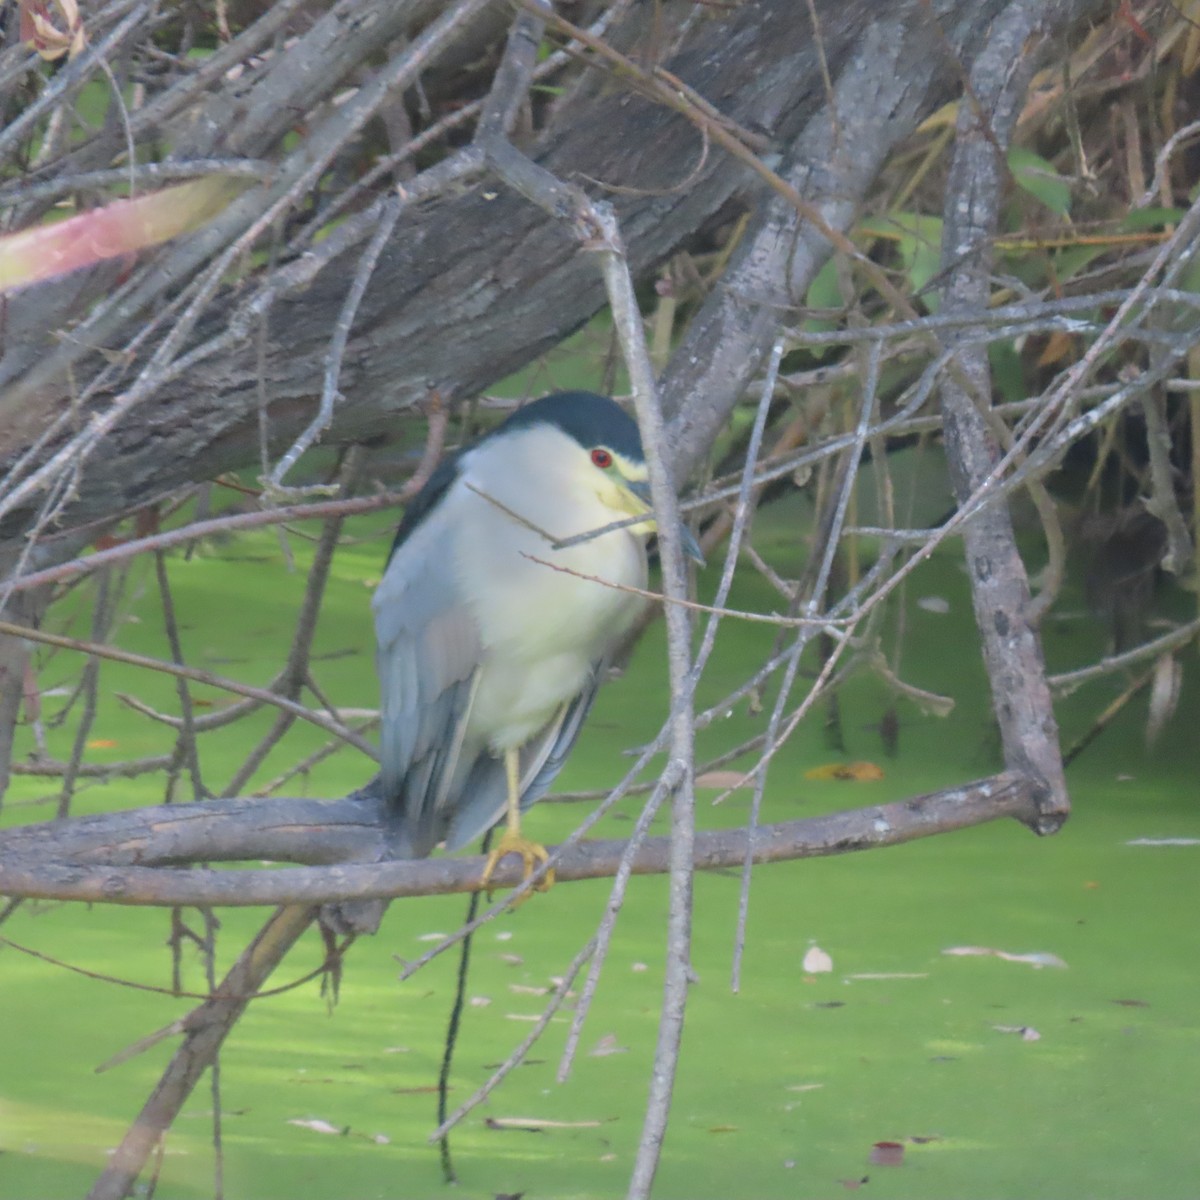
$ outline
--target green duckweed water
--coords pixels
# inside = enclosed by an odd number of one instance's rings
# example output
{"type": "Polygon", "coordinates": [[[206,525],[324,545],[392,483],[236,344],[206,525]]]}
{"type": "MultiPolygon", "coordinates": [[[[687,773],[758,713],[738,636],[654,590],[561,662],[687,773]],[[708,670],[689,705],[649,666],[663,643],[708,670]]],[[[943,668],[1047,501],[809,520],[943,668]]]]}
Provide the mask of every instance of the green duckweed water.
{"type": "MultiPolygon", "coordinates": [[[[660,1197],[841,1197],[849,1191],[895,1200],[1186,1197],[1200,1193],[1200,1144],[1195,1135],[1200,1077],[1200,1014],[1196,1002],[1200,846],[1129,846],[1134,838],[1200,838],[1200,693],[1194,656],[1187,658],[1182,707],[1152,756],[1141,743],[1144,704],[1132,706],[1070,769],[1075,814],[1059,836],[1040,840],[1010,821],[874,853],[769,866],[755,872],[741,992],[729,988],[739,880],[735,872],[697,878],[693,988],[673,1118],[655,1194],[660,1197]],[[962,946],[1055,957],[1064,967],[944,953],[962,946]],[[832,956],[832,972],[808,975],[801,962],[813,943],[832,956]],[[902,1144],[901,1166],[870,1163],[877,1142],[902,1144]]],[[[434,1123],[433,1087],[454,977],[450,955],[401,984],[398,970],[461,920],[461,897],[394,904],[380,933],[352,948],[337,1007],[328,1009],[315,982],[253,1004],[227,1044],[220,1072],[225,1196],[250,1200],[525,1196],[597,1198],[624,1195],[642,1118],[657,1025],[667,883],[635,879],[570,1081],[554,1082],[569,1013],[556,1018],[530,1057],[454,1135],[460,1185],[447,1191],[426,1138],[434,1123]],[[536,1131],[506,1125],[515,1117],[542,1123],[536,1131]]],[[[188,1011],[193,1001],[114,985],[0,945],[0,1200],[81,1197],[149,1092],[176,1042],[173,1038],[100,1075],[97,1065],[188,1011]]],[[[877,728],[887,698],[879,684],[858,679],[841,693],[844,756],[830,751],[821,718],[809,721],[775,763],[763,819],[774,821],[904,796],[991,773],[997,764],[963,573],[949,551],[915,577],[902,673],[909,682],[956,697],[954,714],[941,720],[902,704],[899,754],[885,758],[877,728]],[[839,757],[879,762],[886,778],[873,784],[812,783],[803,772],[839,757]],[[927,593],[949,601],[945,616],[915,605],[927,593]]],[[[461,1102],[528,1032],[544,996],[599,920],[608,884],[563,885],[487,927],[478,938],[452,1100],[461,1102]]],[[[171,566],[188,661],[257,684],[267,683],[283,658],[301,576],[281,571],[276,540],[264,534],[171,566]]],[[[102,906],[25,904],[0,930],[6,938],[85,971],[168,988],[167,913],[102,906]]],[[[607,688],[560,784],[566,790],[610,784],[624,769],[620,752],[650,736],[665,705],[661,631],[651,631],[627,676],[607,688]]],[[[382,544],[371,541],[339,552],[316,646],[318,680],[338,704],[375,705],[366,584],[378,573],[382,544]]],[[[168,750],[171,733],[118,703],[117,691],[174,712],[174,682],[105,665],[93,759],[121,759],[168,750]]],[[[184,1200],[213,1195],[212,1087],[203,1080],[167,1140],[156,1196],[184,1200]]],[[[763,656],[771,630],[728,621],[705,693],[715,700],[763,656]]],[[[166,654],[149,576],[135,576],[119,644],[145,653],[166,654]]],[[[221,788],[271,713],[202,742],[205,782],[221,788]]],[[[73,813],[162,802],[158,777],[83,787],[73,813]]],[[[370,768],[351,750],[322,765],[283,793],[337,796],[364,780],[370,768]]],[[[1084,620],[1060,619],[1046,627],[1047,650],[1056,668],[1088,658],[1100,637],[1084,620]]],[[[19,779],[6,799],[5,824],[51,817],[55,789],[44,780],[19,779]]],[[[1086,688],[1060,707],[1065,742],[1073,742],[1119,685],[1086,688]]],[[[263,918],[261,911],[221,911],[220,966],[226,968],[263,918]]],[[[766,719],[739,707],[704,736],[706,753],[749,737],[766,719]]],[[[578,806],[541,804],[529,821],[534,835],[554,843],[580,819],[578,806]]],[[[266,762],[255,782],[269,779],[324,738],[301,727],[266,762]]],[[[278,986],[316,967],[323,953],[315,934],[304,940],[271,982],[278,986]]],[[[701,796],[701,824],[724,827],[745,819],[745,792],[715,808],[701,796]]],[[[42,664],[42,686],[66,685],[76,664],[63,655],[42,664]]],[[[761,609],[775,602],[747,579],[731,603],[761,609]]],[[[184,987],[204,990],[202,962],[187,950],[184,987]]],[[[620,837],[637,809],[628,804],[597,831],[620,837]]],[[[73,730],[52,731],[51,749],[65,755],[73,730]]],[[[202,702],[225,704],[220,692],[196,688],[202,702]]]]}

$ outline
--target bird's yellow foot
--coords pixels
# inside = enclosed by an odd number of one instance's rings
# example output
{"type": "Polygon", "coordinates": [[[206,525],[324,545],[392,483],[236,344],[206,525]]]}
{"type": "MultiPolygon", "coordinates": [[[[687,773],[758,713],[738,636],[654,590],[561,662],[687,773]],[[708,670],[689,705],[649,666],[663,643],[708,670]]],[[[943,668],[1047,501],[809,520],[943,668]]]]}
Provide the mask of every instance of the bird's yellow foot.
{"type": "MultiPolygon", "coordinates": [[[[509,854],[515,853],[521,857],[523,864],[523,880],[529,879],[541,864],[545,863],[549,856],[546,847],[508,830],[489,854],[483,871],[479,887],[487,890],[490,899],[494,889],[490,884],[491,877],[501,860],[509,854]]],[[[554,884],[555,870],[549,869],[533,887],[533,891],[546,892],[554,884]]]]}

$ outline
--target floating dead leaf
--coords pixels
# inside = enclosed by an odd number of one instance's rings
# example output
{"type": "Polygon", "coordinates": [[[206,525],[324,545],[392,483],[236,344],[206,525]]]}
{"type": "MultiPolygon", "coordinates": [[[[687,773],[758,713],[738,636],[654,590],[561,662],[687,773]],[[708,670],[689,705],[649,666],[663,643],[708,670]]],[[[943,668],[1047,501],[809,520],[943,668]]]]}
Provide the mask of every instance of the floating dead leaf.
{"type": "Polygon", "coordinates": [[[500,1131],[513,1130],[536,1132],[559,1129],[601,1128],[605,1122],[600,1120],[560,1121],[549,1119],[517,1117],[487,1117],[484,1123],[487,1128],[500,1131]]]}
{"type": "Polygon", "coordinates": [[[615,1034],[610,1033],[602,1036],[593,1049],[589,1052],[589,1056],[596,1057],[601,1057],[624,1053],[628,1052],[628,1048],[619,1044],[615,1034]]]}
{"type": "Polygon", "coordinates": [[[1009,1034],[1015,1034],[1020,1035],[1022,1041],[1031,1042],[1037,1041],[1041,1039],[1041,1035],[1035,1028],[1027,1026],[996,1025],[992,1028],[998,1032],[1009,1034]]]}
{"type": "Polygon", "coordinates": [[[509,983],[508,988],[513,994],[543,996],[549,994],[550,988],[543,986],[538,986],[509,983]]]}
{"type": "Polygon", "coordinates": [[[375,1134],[371,1135],[369,1140],[378,1145],[391,1145],[391,1139],[387,1135],[380,1133],[375,1134]]]}
{"type": "Polygon", "coordinates": [[[698,788],[716,790],[731,790],[749,786],[750,781],[744,772],[728,770],[714,770],[702,774],[696,777],[694,785],[698,788]]]}
{"type": "Polygon", "coordinates": [[[522,956],[512,953],[503,953],[498,956],[501,961],[509,966],[520,966],[524,964],[524,960],[522,956]]]}
{"type": "Polygon", "coordinates": [[[1035,952],[1016,954],[988,947],[971,946],[950,947],[942,951],[943,955],[964,957],[969,956],[990,956],[1006,961],[1026,964],[1038,969],[1045,967],[1067,968],[1066,962],[1056,955],[1048,952],[1035,952]]]}
{"type": "Polygon", "coordinates": [[[785,1089],[790,1092],[805,1092],[822,1089],[825,1085],[822,1083],[808,1083],[804,1084],[787,1085],[785,1089]]]}
{"type": "Polygon", "coordinates": [[[950,603],[945,597],[934,595],[922,596],[916,601],[917,607],[924,611],[939,615],[944,615],[950,613],[950,603]]]}
{"type": "Polygon", "coordinates": [[[492,1000],[489,996],[472,996],[469,1001],[469,1005],[474,1008],[484,1008],[492,1005],[492,1000]]]}
{"type": "Polygon", "coordinates": [[[512,939],[514,933],[510,930],[500,930],[495,935],[495,940],[500,941],[508,941],[512,939]]]}
{"type": "Polygon", "coordinates": [[[808,974],[830,973],[833,969],[832,957],[817,945],[813,943],[806,952],[802,961],[802,968],[808,974]]]}
{"type": "Polygon", "coordinates": [[[449,935],[441,932],[433,931],[422,935],[418,935],[416,940],[420,942],[439,942],[445,940],[449,935]]]}
{"type": "Polygon", "coordinates": [[[645,973],[648,969],[648,964],[639,961],[631,964],[631,971],[635,973],[645,973]]]}
{"type": "Polygon", "coordinates": [[[716,1134],[730,1133],[739,1131],[739,1127],[732,1125],[717,1125],[709,1128],[708,1132],[716,1134]]]}
{"type": "Polygon", "coordinates": [[[1124,843],[1129,846],[1157,847],[1168,846],[1189,846],[1200,845],[1200,838],[1180,837],[1168,837],[1158,838],[1144,837],[1130,840],[1124,843]]]}
{"type": "Polygon", "coordinates": [[[864,1176],[857,1179],[843,1179],[839,1180],[840,1184],[847,1190],[857,1190],[869,1182],[869,1176],[864,1176]]]}
{"type": "Polygon", "coordinates": [[[107,738],[95,738],[87,741],[86,746],[90,749],[105,749],[116,748],[119,744],[118,740],[107,738]]]}
{"type": "Polygon", "coordinates": [[[339,1127],[320,1119],[288,1119],[287,1124],[309,1130],[313,1132],[329,1135],[343,1136],[349,1132],[349,1126],[339,1127]]]}
{"type": "Polygon", "coordinates": [[[865,972],[851,974],[845,977],[850,980],[861,981],[883,981],[923,979],[928,978],[928,972],[865,972]]]}
{"type": "Polygon", "coordinates": [[[869,1155],[869,1162],[874,1165],[898,1166],[903,1164],[905,1147],[901,1142],[885,1141],[874,1143],[869,1155]]]}
{"type": "Polygon", "coordinates": [[[1150,1007],[1149,1002],[1143,1000],[1130,998],[1123,998],[1119,999],[1115,999],[1111,1002],[1119,1006],[1135,1008],[1146,1008],[1150,1007]]]}
{"type": "Polygon", "coordinates": [[[807,780],[822,781],[836,781],[869,782],[882,780],[885,776],[883,769],[870,761],[857,761],[849,763],[829,763],[807,770],[804,776],[807,780]]]}

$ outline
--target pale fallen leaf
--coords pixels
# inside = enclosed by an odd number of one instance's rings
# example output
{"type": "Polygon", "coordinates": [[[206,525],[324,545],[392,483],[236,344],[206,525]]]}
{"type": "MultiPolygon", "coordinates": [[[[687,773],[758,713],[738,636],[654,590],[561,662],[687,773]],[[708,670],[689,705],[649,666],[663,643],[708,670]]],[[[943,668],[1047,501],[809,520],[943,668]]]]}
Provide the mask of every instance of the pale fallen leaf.
{"type": "Polygon", "coordinates": [[[509,983],[508,988],[513,994],[543,996],[549,994],[550,988],[543,986],[538,986],[509,983]]]}
{"type": "Polygon", "coordinates": [[[492,999],[487,996],[480,995],[471,997],[469,1001],[469,1005],[474,1008],[484,1008],[492,1005],[492,999]]]}
{"type": "Polygon", "coordinates": [[[942,953],[949,956],[989,956],[998,958],[1004,961],[1022,963],[1032,966],[1037,970],[1044,967],[1067,968],[1066,962],[1056,955],[1048,952],[1035,952],[1016,954],[988,947],[970,946],[945,948],[942,953]]]}
{"type": "Polygon", "coordinates": [[[928,972],[888,972],[884,973],[876,972],[853,973],[845,977],[850,980],[869,981],[878,981],[920,979],[928,978],[928,972]]]}
{"type": "Polygon", "coordinates": [[[440,932],[435,931],[424,934],[418,936],[416,940],[420,942],[439,942],[444,940],[450,935],[440,932]]]}
{"type": "Polygon", "coordinates": [[[1147,747],[1152,748],[1177,709],[1182,685],[1183,668],[1172,653],[1167,653],[1159,657],[1155,664],[1145,734],[1147,747]]]}
{"type": "Polygon", "coordinates": [[[648,971],[648,964],[639,961],[631,964],[631,971],[635,973],[642,973],[648,971]]]}
{"type": "Polygon", "coordinates": [[[288,1119],[288,1124],[315,1132],[328,1135],[342,1135],[346,1132],[348,1127],[337,1127],[326,1121],[319,1119],[288,1119]]]}
{"type": "Polygon", "coordinates": [[[558,1121],[550,1119],[515,1117],[487,1117],[484,1123],[489,1129],[504,1130],[533,1130],[599,1128],[606,1122],[600,1120],[566,1121],[558,1121]]]}
{"type": "Polygon", "coordinates": [[[916,601],[917,607],[924,611],[935,614],[942,615],[950,613],[950,602],[943,597],[934,595],[922,596],[916,601]]]}
{"type": "Polygon", "coordinates": [[[749,786],[750,780],[744,772],[728,770],[714,770],[702,774],[696,777],[695,784],[697,788],[717,790],[731,790],[749,786]]]}
{"type": "Polygon", "coordinates": [[[814,944],[808,950],[804,956],[802,963],[803,970],[808,974],[818,974],[831,972],[833,968],[831,956],[818,946],[814,944]]]}
{"type": "Polygon", "coordinates": [[[822,1083],[808,1083],[804,1084],[787,1085],[785,1089],[790,1092],[805,1092],[822,1089],[825,1085],[822,1083]]]}
{"type": "Polygon", "coordinates": [[[1145,837],[1129,840],[1125,844],[1129,846],[1146,846],[1150,847],[1173,846],[1189,846],[1200,845],[1200,838],[1180,837],[1168,837],[1158,838],[1145,837]]]}
{"type": "Polygon", "coordinates": [[[615,1034],[610,1033],[601,1037],[594,1048],[589,1052],[589,1056],[596,1057],[601,1057],[628,1052],[628,1048],[619,1044],[615,1034]]]}
{"type": "Polygon", "coordinates": [[[1019,1034],[1022,1040],[1028,1042],[1038,1041],[1041,1037],[1040,1033],[1032,1027],[1026,1026],[994,1025],[993,1029],[998,1032],[1010,1034],[1019,1034]]]}

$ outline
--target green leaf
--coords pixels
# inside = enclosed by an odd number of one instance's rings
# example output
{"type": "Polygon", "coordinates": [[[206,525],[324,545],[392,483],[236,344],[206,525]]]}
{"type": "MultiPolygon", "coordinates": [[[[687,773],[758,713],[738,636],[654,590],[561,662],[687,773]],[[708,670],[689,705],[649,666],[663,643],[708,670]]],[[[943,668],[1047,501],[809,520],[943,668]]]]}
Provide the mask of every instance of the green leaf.
{"type": "Polygon", "coordinates": [[[1020,147],[1012,147],[1008,154],[1008,165],[1018,186],[1061,217],[1069,216],[1071,200],[1070,182],[1058,173],[1050,162],[1030,150],[1020,147]]]}

